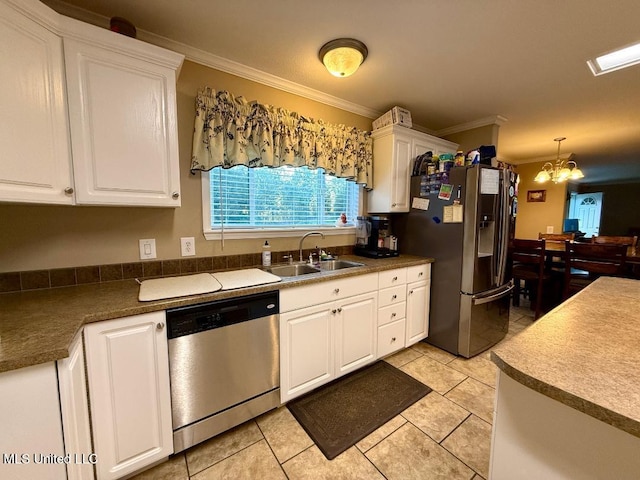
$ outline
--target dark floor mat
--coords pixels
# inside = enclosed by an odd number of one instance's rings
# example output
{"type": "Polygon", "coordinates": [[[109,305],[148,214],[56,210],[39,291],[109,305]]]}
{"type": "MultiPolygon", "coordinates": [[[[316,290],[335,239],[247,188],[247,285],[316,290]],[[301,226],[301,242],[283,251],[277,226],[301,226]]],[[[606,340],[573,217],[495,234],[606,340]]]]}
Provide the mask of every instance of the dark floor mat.
{"type": "Polygon", "coordinates": [[[288,408],[326,457],[331,460],[378,428],[431,391],[429,387],[384,361],[379,362],[334,381],[300,398],[287,403],[288,408]]]}

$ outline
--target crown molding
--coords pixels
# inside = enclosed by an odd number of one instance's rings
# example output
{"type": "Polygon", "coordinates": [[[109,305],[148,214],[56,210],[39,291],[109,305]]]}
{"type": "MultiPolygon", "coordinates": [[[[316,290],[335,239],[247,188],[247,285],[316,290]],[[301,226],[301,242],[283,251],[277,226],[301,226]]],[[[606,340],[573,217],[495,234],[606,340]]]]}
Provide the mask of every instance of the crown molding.
{"type": "MultiPolygon", "coordinates": [[[[274,88],[372,119],[378,118],[384,113],[325,93],[262,71],[167,38],[147,31],[138,29],[137,34],[138,39],[173,51],[184,55],[187,60],[259,83],[274,88]]],[[[104,28],[108,28],[109,18],[94,13],[79,7],[73,6],[59,0],[46,0],[47,4],[59,13],[104,28]]]]}
{"type": "Polygon", "coordinates": [[[487,117],[476,120],[462,124],[456,125],[443,129],[439,130],[435,132],[437,136],[444,136],[452,134],[470,130],[476,128],[483,127],[489,125],[496,125],[501,126],[509,120],[505,117],[500,115],[493,115],[488,117],[487,117]]]}

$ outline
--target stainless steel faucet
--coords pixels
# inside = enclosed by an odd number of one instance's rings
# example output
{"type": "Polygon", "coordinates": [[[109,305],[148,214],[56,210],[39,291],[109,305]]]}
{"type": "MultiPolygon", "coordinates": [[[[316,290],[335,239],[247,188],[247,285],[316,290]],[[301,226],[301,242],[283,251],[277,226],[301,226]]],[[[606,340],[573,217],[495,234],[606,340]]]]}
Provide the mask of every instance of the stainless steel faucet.
{"type": "Polygon", "coordinates": [[[315,231],[311,231],[302,236],[302,237],[299,242],[299,258],[300,262],[304,262],[302,251],[302,245],[305,238],[309,236],[318,235],[322,237],[324,240],[324,234],[321,232],[315,231]]]}

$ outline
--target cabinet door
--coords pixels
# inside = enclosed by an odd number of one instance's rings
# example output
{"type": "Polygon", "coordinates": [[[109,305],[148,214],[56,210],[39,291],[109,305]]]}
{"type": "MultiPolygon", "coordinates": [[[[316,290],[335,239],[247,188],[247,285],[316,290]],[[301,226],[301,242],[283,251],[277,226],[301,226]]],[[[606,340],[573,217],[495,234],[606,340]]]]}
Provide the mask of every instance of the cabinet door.
{"type": "Polygon", "coordinates": [[[373,168],[373,190],[369,192],[368,201],[368,209],[370,213],[409,212],[409,170],[411,151],[411,138],[409,128],[405,132],[398,130],[397,132],[391,127],[386,127],[373,132],[373,155],[374,159],[373,168]]]}
{"type": "Polygon", "coordinates": [[[428,336],[428,324],[430,293],[429,288],[430,282],[416,282],[407,285],[407,292],[406,303],[407,307],[406,318],[406,337],[405,346],[411,345],[428,336]]]}
{"type": "Polygon", "coordinates": [[[413,139],[412,146],[412,160],[414,160],[418,155],[422,155],[428,151],[432,151],[433,155],[438,155],[437,149],[432,143],[422,139],[417,138],[413,139]]]}
{"type": "Polygon", "coordinates": [[[45,461],[51,455],[64,456],[64,449],[55,362],[46,363],[0,373],[0,452],[2,459],[0,466],[0,477],[4,480],[39,479],[56,480],[67,479],[64,464],[45,461]]]}
{"type": "Polygon", "coordinates": [[[165,312],[154,312],[146,314],[90,324],[85,327],[86,351],[94,445],[98,461],[96,465],[97,479],[116,479],[168,457],[173,451],[167,339],[165,329],[165,312]]]}
{"type": "Polygon", "coordinates": [[[144,61],[108,48],[100,47],[65,37],[64,41],[73,160],[77,204],[84,204],[158,206],[180,206],[175,86],[175,73],[172,68],[144,61]]]}
{"type": "Polygon", "coordinates": [[[281,399],[283,403],[331,380],[334,376],[334,364],[332,322],[332,304],[329,303],[280,314],[281,392],[281,399]]]}
{"type": "Polygon", "coordinates": [[[409,207],[410,173],[409,169],[412,162],[411,151],[411,140],[407,137],[396,135],[394,139],[393,151],[393,155],[391,199],[390,212],[409,212],[409,207]]]}
{"type": "Polygon", "coordinates": [[[57,362],[58,378],[65,447],[65,453],[71,456],[71,461],[66,465],[68,480],[90,480],[94,478],[94,471],[92,463],[97,461],[92,449],[87,387],[86,382],[84,354],[82,335],[78,335],[70,348],[69,357],[57,362]]]}
{"type": "Polygon", "coordinates": [[[336,376],[342,375],[359,368],[375,360],[376,356],[377,330],[377,294],[373,292],[346,299],[336,303],[332,311],[336,317],[336,359],[337,365],[336,376]]]}
{"type": "Polygon", "coordinates": [[[4,3],[0,3],[0,83],[0,124],[0,149],[2,156],[0,163],[0,201],[68,204],[72,204],[72,195],[64,192],[72,185],[67,111],[65,93],[62,41],[59,36],[4,3]]]}

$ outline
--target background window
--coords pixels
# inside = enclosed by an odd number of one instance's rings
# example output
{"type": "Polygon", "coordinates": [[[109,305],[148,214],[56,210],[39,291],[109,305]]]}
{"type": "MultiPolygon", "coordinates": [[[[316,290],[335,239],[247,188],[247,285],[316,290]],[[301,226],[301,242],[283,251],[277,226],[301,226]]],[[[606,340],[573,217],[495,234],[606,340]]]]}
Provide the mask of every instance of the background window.
{"type": "Polygon", "coordinates": [[[306,167],[250,168],[241,165],[226,169],[219,167],[212,169],[209,176],[210,226],[212,230],[220,229],[223,220],[225,229],[250,229],[312,227],[334,227],[341,213],[346,213],[349,225],[353,225],[358,212],[358,202],[359,188],[355,182],[325,174],[323,169],[310,169],[306,167]]]}

